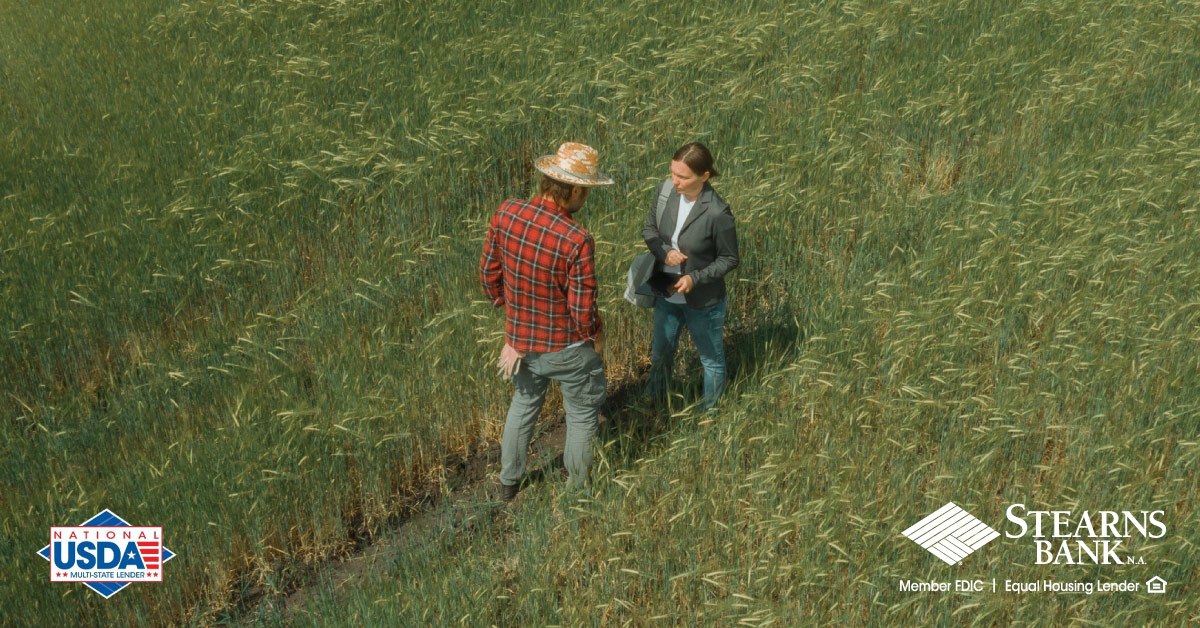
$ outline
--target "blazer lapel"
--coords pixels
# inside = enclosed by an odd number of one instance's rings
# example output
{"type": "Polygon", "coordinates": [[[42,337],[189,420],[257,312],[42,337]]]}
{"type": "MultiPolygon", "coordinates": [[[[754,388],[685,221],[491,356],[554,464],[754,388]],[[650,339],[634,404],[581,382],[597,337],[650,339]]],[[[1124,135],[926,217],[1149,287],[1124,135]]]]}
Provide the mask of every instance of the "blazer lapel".
{"type": "Polygon", "coordinates": [[[661,224],[659,224],[659,232],[665,242],[669,243],[670,237],[674,232],[675,227],[677,223],[680,195],[677,191],[673,191],[669,196],[665,207],[663,213],[661,224]]]}
{"type": "MultiPolygon", "coordinates": [[[[681,234],[702,215],[706,212],[711,205],[712,188],[706,183],[695,204],[689,214],[685,223],[680,231],[681,234]]],[[[676,202],[675,212],[676,216],[678,212],[678,195],[676,195],[675,204],[676,202]]]]}

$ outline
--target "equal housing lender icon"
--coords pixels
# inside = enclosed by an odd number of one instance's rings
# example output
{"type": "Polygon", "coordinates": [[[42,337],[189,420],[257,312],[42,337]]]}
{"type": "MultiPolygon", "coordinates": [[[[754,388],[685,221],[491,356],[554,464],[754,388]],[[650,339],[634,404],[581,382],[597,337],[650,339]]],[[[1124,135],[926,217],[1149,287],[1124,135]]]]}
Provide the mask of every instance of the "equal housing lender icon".
{"type": "Polygon", "coordinates": [[[998,532],[952,502],[948,502],[944,506],[905,530],[902,534],[950,565],[957,565],[966,557],[999,536],[998,532]]]}

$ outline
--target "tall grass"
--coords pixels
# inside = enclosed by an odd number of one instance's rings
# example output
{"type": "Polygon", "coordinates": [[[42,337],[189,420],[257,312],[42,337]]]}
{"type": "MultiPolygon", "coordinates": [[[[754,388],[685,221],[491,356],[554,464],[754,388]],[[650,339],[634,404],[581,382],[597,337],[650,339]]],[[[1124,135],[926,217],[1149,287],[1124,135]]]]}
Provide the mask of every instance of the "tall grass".
{"type": "MultiPolygon", "coordinates": [[[[501,341],[502,319],[482,298],[475,273],[485,221],[502,199],[532,193],[532,159],[570,138],[593,143],[619,184],[591,196],[581,220],[596,235],[613,383],[631,387],[647,363],[648,321],[618,299],[625,263],[639,248],[637,227],[674,147],[696,138],[714,147],[745,252],[731,301],[730,351],[737,373],[724,415],[712,423],[618,407],[600,452],[594,499],[562,508],[540,487],[509,525],[501,519],[471,535],[449,536],[399,557],[387,577],[313,599],[309,608],[343,623],[649,623],[695,616],[699,623],[945,624],[1182,623],[1193,617],[1197,415],[1197,104],[1196,7],[1189,4],[1044,2],[679,5],[645,1],[597,12],[562,3],[234,2],[0,3],[0,144],[1,374],[5,415],[0,521],[8,623],[205,624],[246,586],[280,586],[289,567],[345,552],[404,512],[414,489],[435,483],[443,458],[498,433],[509,392],[488,368],[501,341]],[[949,499],[996,523],[1004,503],[1167,509],[1171,536],[1146,554],[1174,586],[1167,596],[909,598],[894,590],[896,577],[957,577],[897,533],[949,499]],[[50,525],[69,525],[107,507],[137,524],[165,526],[166,544],[179,553],[162,585],[139,585],[106,601],[77,586],[49,585],[38,550],[50,525]]],[[[1021,548],[1005,546],[971,557],[973,573],[1032,575],[1021,548]]]]}

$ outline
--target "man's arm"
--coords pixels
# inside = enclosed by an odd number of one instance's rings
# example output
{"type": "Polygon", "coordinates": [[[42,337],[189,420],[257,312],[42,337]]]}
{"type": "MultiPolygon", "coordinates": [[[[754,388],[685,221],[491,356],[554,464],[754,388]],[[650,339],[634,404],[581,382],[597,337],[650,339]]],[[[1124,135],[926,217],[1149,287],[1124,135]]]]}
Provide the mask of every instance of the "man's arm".
{"type": "Polygon", "coordinates": [[[594,241],[588,234],[582,244],[578,247],[576,255],[569,264],[567,290],[568,309],[573,320],[585,339],[596,340],[598,336],[602,346],[602,323],[598,313],[597,302],[597,284],[594,265],[594,241]]]}
{"type": "Polygon", "coordinates": [[[481,280],[485,293],[492,304],[498,307],[505,304],[502,257],[502,248],[498,241],[499,237],[499,230],[500,212],[496,212],[491,219],[480,265],[481,280]]]}

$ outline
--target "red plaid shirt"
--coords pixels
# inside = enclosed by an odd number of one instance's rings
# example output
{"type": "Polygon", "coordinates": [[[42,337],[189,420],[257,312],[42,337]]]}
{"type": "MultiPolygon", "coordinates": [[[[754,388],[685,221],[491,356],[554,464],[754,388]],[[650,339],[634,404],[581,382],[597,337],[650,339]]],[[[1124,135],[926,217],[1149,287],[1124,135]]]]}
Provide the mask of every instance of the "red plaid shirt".
{"type": "Polygon", "coordinates": [[[520,352],[550,352],[560,350],[576,342],[595,338],[603,330],[596,303],[597,287],[594,266],[594,242],[589,233],[569,218],[568,214],[550,199],[538,197],[531,201],[507,200],[491,219],[481,262],[481,278],[486,294],[495,306],[506,306],[507,321],[506,330],[508,344],[520,352]]]}

